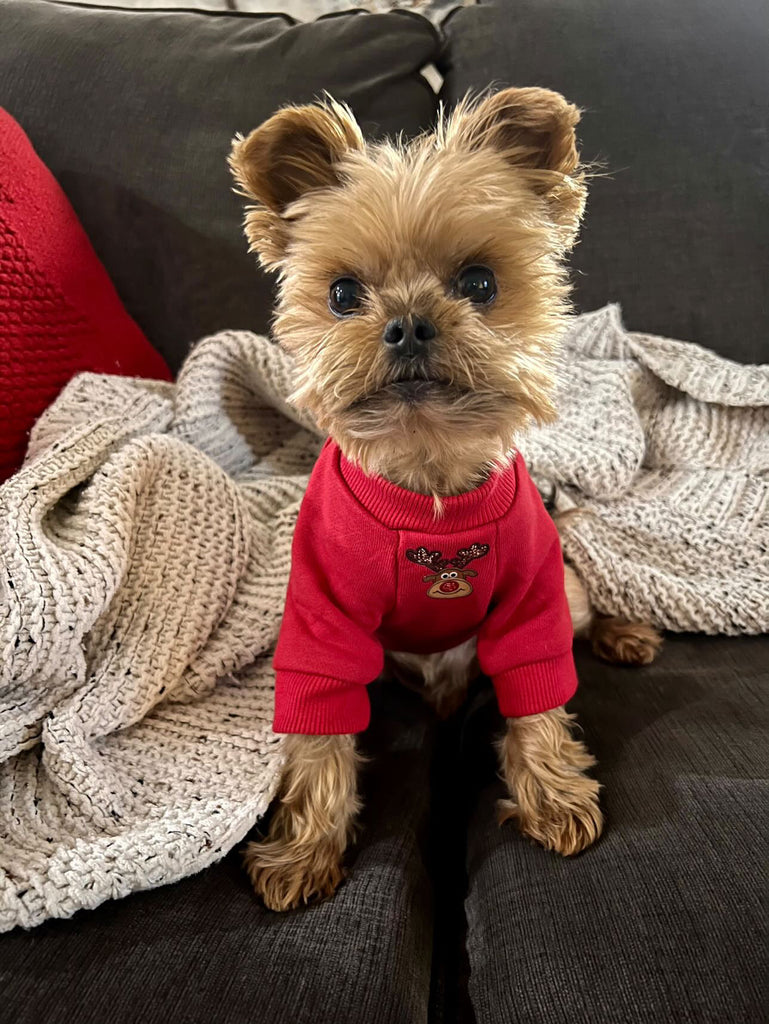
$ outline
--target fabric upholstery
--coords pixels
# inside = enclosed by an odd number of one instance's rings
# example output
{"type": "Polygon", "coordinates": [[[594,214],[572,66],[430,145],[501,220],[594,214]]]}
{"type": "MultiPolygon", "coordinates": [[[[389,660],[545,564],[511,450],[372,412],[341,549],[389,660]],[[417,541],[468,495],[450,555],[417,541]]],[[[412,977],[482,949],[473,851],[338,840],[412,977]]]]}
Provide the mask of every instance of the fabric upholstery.
{"type": "Polygon", "coordinates": [[[270,280],[258,271],[241,230],[243,203],[233,192],[226,159],[234,133],[249,131],[285,103],[311,101],[325,90],[350,104],[369,137],[402,130],[413,134],[432,122],[438,101],[418,70],[437,55],[438,33],[427,21],[407,13],[342,15],[294,26],[287,18],[185,11],[168,12],[83,8],[40,0],[0,0],[0,103],[19,121],[68,196],[128,310],[175,371],[192,341],[221,328],[268,329],[272,303],[270,280]]]}
{"type": "Polygon", "coordinates": [[[495,0],[454,12],[443,25],[446,34],[444,99],[451,104],[468,90],[497,85],[538,85],[556,89],[585,110],[579,131],[585,159],[602,161],[591,187],[582,239],[573,255],[577,304],[582,312],[619,301],[627,328],[697,342],[742,362],[769,362],[769,306],[766,283],[769,273],[769,139],[769,21],[765,0],[586,0],[495,0]]]}
{"type": "Polygon", "coordinates": [[[477,790],[472,791],[467,853],[468,889],[466,903],[471,996],[478,1024],[543,1024],[683,1021],[759,1023],[769,1007],[769,933],[764,905],[768,885],[769,795],[767,750],[769,665],[769,638],[707,639],[683,635],[669,638],[658,662],[645,669],[618,668],[600,663],[578,644],[577,659],[582,685],[570,709],[577,712],[588,745],[597,758],[607,825],[600,843],[574,860],[558,859],[520,837],[512,826],[496,827],[493,803],[504,794],[493,773],[489,737],[500,725],[488,690],[479,695],[465,725],[464,759],[468,774],[476,773],[477,790]]]}
{"type": "Polygon", "coordinates": [[[18,1024],[135,1024],[166,1024],[171,1021],[277,1024],[423,1024],[427,1019],[432,943],[432,889],[427,865],[428,841],[429,775],[435,729],[419,697],[399,688],[373,686],[374,724],[362,738],[362,749],[371,759],[363,778],[364,811],[360,840],[348,855],[349,876],[333,899],[309,909],[279,915],[265,910],[253,895],[240,862],[240,847],[219,864],[177,884],[114,901],[65,921],[48,921],[28,934],[19,929],[0,937],[0,1019],[18,1024]]]}

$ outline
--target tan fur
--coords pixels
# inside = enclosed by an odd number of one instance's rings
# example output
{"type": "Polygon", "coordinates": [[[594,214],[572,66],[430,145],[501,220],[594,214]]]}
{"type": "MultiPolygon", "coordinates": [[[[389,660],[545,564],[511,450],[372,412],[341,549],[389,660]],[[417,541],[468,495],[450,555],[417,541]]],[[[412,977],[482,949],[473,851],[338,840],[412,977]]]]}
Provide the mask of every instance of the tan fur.
{"type": "Polygon", "coordinates": [[[446,651],[425,655],[406,652],[387,652],[397,678],[407,686],[420,690],[427,701],[434,707],[439,718],[447,718],[458,710],[466,697],[469,682],[480,672],[476,656],[476,642],[474,638],[446,651]]]}
{"type": "Polygon", "coordinates": [[[360,130],[347,106],[330,99],[326,104],[285,108],[245,138],[236,136],[229,159],[230,168],[242,194],[257,201],[257,206],[249,207],[246,217],[246,229],[251,251],[257,252],[263,265],[269,269],[277,269],[283,261],[290,236],[281,216],[292,202],[312,190],[335,186],[340,183],[335,167],[346,153],[366,148],[360,130]]]}
{"type": "Polygon", "coordinates": [[[246,233],[265,265],[280,271],[275,335],[295,356],[298,373],[294,403],[310,411],[354,462],[412,489],[444,496],[475,486],[495,463],[504,462],[518,432],[532,420],[551,420],[554,347],[563,316],[568,310],[568,283],[561,260],[573,240],[586,192],[573,138],[576,109],[548,90],[507,90],[474,106],[465,103],[433,133],[411,142],[363,146],[351,113],[340,105],[283,110],[234,146],[231,161],[239,186],[259,204],[246,215],[246,233]],[[440,338],[431,369],[450,386],[415,409],[385,391],[394,376],[380,340],[387,320],[417,309],[436,323],[440,338]],[[450,294],[450,281],[461,267],[474,261],[493,266],[499,285],[498,299],[483,313],[450,294]],[[367,286],[367,302],[359,315],[337,321],[327,309],[329,282],[342,275],[355,276],[367,286]],[[322,164],[310,172],[307,154],[322,164]]]}
{"type": "MultiPolygon", "coordinates": [[[[575,240],[587,192],[574,132],[580,113],[556,93],[542,89],[509,89],[460,106],[432,132],[410,142],[365,143],[349,109],[335,102],[284,109],[233,146],[230,163],[240,191],[253,200],[244,225],[250,243],[264,266],[280,273],[275,336],[293,355],[298,373],[293,403],[310,412],[353,462],[406,488],[433,496],[438,516],[442,498],[469,490],[510,457],[517,436],[532,421],[550,421],[557,337],[569,308],[569,284],[562,260],[575,240]],[[426,370],[394,368],[382,342],[384,328],[392,318],[417,315],[431,320],[438,330],[426,361],[430,382],[418,401],[406,401],[394,381],[426,370]],[[481,308],[454,294],[453,283],[460,270],[473,263],[492,268],[498,285],[495,301],[481,308]],[[327,305],[330,284],[339,277],[354,277],[364,286],[363,305],[351,316],[336,318],[327,305]]],[[[284,909],[332,891],[342,877],[341,860],[357,807],[353,738],[289,737],[283,794],[266,842],[249,846],[246,863],[255,886],[269,907],[284,909]]],[[[583,774],[593,761],[568,730],[569,716],[561,709],[508,723],[502,764],[513,802],[506,807],[528,834],[561,853],[575,853],[599,835],[598,784],[583,774]]],[[[461,704],[475,661],[473,644],[426,658],[395,653],[388,661],[408,683],[420,671],[428,698],[445,715],[461,704]]]]}
{"type": "Polygon", "coordinates": [[[593,613],[587,591],[571,565],[565,564],[564,569],[564,579],[566,595],[575,636],[586,636],[593,622],[593,613]]]}
{"type": "Polygon", "coordinates": [[[654,660],[662,645],[662,638],[658,631],[649,623],[630,623],[619,617],[607,617],[596,615],[592,623],[589,634],[594,653],[606,661],[632,665],[648,665],[654,660]]]}
{"type": "Polygon", "coordinates": [[[355,738],[351,736],[307,736],[291,735],[285,741],[286,767],[282,781],[278,807],[270,824],[269,839],[247,845],[244,862],[253,886],[268,908],[279,911],[292,909],[313,899],[331,896],[343,878],[342,858],[353,831],[355,818],[360,808],[357,792],[357,772],[361,759],[355,748],[355,738]]]}
{"type": "MultiPolygon", "coordinates": [[[[652,662],[662,647],[662,636],[650,623],[629,622],[621,617],[611,617],[600,615],[593,609],[586,589],[568,561],[565,565],[565,589],[575,635],[579,637],[589,637],[593,651],[599,657],[609,662],[632,665],[646,665],[652,662]]],[[[581,509],[571,509],[552,516],[560,534],[563,523],[571,519],[593,514],[581,509]]]]}
{"type": "Polygon", "coordinates": [[[575,635],[589,637],[593,651],[599,657],[609,662],[633,665],[649,665],[662,648],[662,636],[650,623],[631,623],[619,617],[610,617],[597,614],[592,607],[586,589],[571,565],[567,563],[564,568],[565,576],[565,589],[575,635]]]}
{"type": "Polygon", "coordinates": [[[585,773],[596,762],[581,742],[573,737],[570,725],[575,719],[561,707],[541,714],[507,720],[507,730],[500,744],[501,771],[512,799],[499,802],[499,821],[514,819],[521,830],[546,848],[567,857],[579,853],[599,837],[603,827],[603,818],[598,802],[599,784],[585,773]]]}

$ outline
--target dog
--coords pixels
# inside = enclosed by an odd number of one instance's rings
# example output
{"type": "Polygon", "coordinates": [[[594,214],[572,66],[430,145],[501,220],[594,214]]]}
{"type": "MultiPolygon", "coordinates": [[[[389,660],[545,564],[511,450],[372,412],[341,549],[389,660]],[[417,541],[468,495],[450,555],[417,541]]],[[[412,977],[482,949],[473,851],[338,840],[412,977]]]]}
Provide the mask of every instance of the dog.
{"type": "MultiPolygon", "coordinates": [[[[480,493],[491,505],[506,486],[529,511],[532,557],[531,592],[547,577],[538,600],[524,596],[548,625],[537,633],[549,655],[540,674],[571,678],[571,632],[591,634],[596,651],[612,660],[647,663],[660,643],[652,627],[596,616],[574,571],[564,565],[555,531],[515,449],[516,439],[533,423],[553,420],[556,343],[571,305],[564,258],[575,243],[586,200],[586,174],[574,135],[580,112],[557,93],[541,88],[510,88],[460,105],[431,132],[413,140],[367,144],[349,108],[332,100],[284,108],[233,146],[229,163],[239,191],[250,200],[244,230],[263,267],[280,275],[274,334],[296,362],[295,405],[308,412],[329,436],[300,514],[284,623],[276,654],[276,730],[288,732],[279,802],[265,839],[246,848],[245,863],[255,889],[269,909],[281,911],[333,894],[343,877],[342,862],[360,806],[355,735],[367,723],[365,685],[382,671],[385,643],[389,668],[408,683],[419,677],[426,696],[444,716],[461,705],[469,680],[505,647],[505,627],[474,626],[473,615],[494,619],[492,590],[521,575],[509,555],[513,540],[492,551],[495,534],[452,533],[447,524],[480,493]],[[405,587],[422,631],[435,632],[432,642],[399,645],[403,638],[382,611],[392,586],[405,587]],[[408,538],[401,549],[371,550],[362,519],[394,514],[400,504],[409,509],[408,538]],[[335,656],[360,661],[336,681],[335,656]],[[364,628],[345,604],[358,602],[373,624],[364,628]],[[448,649],[435,649],[443,630],[453,640],[448,649]]],[[[500,802],[500,820],[514,819],[523,833],[564,857],[580,853],[602,834],[599,784],[588,772],[595,764],[563,706],[571,691],[551,682],[550,703],[537,693],[528,704],[506,694],[506,729],[498,751],[509,798],[500,802]]],[[[515,636],[530,644],[527,618],[510,613],[515,636]]],[[[500,671],[500,684],[527,667],[500,671]]]]}

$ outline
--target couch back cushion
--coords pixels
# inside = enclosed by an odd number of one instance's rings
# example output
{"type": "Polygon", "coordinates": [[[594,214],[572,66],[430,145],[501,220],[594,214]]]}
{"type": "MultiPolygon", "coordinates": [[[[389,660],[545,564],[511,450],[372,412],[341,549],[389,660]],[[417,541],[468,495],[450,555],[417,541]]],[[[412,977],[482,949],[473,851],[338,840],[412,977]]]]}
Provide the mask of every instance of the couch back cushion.
{"type": "Polygon", "coordinates": [[[469,89],[485,88],[489,83],[546,86],[560,91],[585,110],[580,132],[585,158],[602,160],[607,176],[593,179],[581,244],[573,253],[577,304],[583,310],[620,300],[630,328],[696,341],[743,362],[769,362],[769,12],[764,0],[505,0],[458,10],[443,24],[447,39],[444,97],[451,104],[469,89]]]}
{"type": "Polygon", "coordinates": [[[192,341],[221,328],[268,329],[272,302],[271,283],[248,254],[241,227],[244,202],[233,193],[226,160],[234,132],[248,132],[283,104],[312,101],[325,90],[350,104],[369,137],[398,132],[416,133],[434,120],[437,98],[418,72],[438,55],[438,34],[426,20],[405,13],[339,15],[308,24],[294,24],[285,17],[202,12],[98,9],[38,0],[0,0],[0,103],[21,123],[36,149],[63,187],[129,312],[172,367],[177,368],[192,341]]]}

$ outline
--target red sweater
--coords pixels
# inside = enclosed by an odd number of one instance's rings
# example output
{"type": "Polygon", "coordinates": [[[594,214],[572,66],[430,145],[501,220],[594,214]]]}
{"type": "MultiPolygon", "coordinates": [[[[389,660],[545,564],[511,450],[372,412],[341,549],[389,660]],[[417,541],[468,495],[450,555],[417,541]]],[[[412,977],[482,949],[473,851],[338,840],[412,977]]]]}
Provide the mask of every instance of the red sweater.
{"type": "Polygon", "coordinates": [[[494,473],[478,489],[444,500],[444,514],[436,519],[432,499],[399,487],[379,477],[368,477],[344,457],[336,444],[328,440],[313,471],[296,526],[285,612],[274,660],[276,672],[275,731],[308,734],[355,733],[366,729],[371,715],[366,686],[383,671],[383,650],[429,653],[448,649],[476,636],[480,669],[492,678],[501,713],[508,717],[526,716],[562,705],[574,694],[577,683],[572,654],[572,627],[564,590],[563,560],[557,534],[519,454],[506,470],[494,473]]]}

